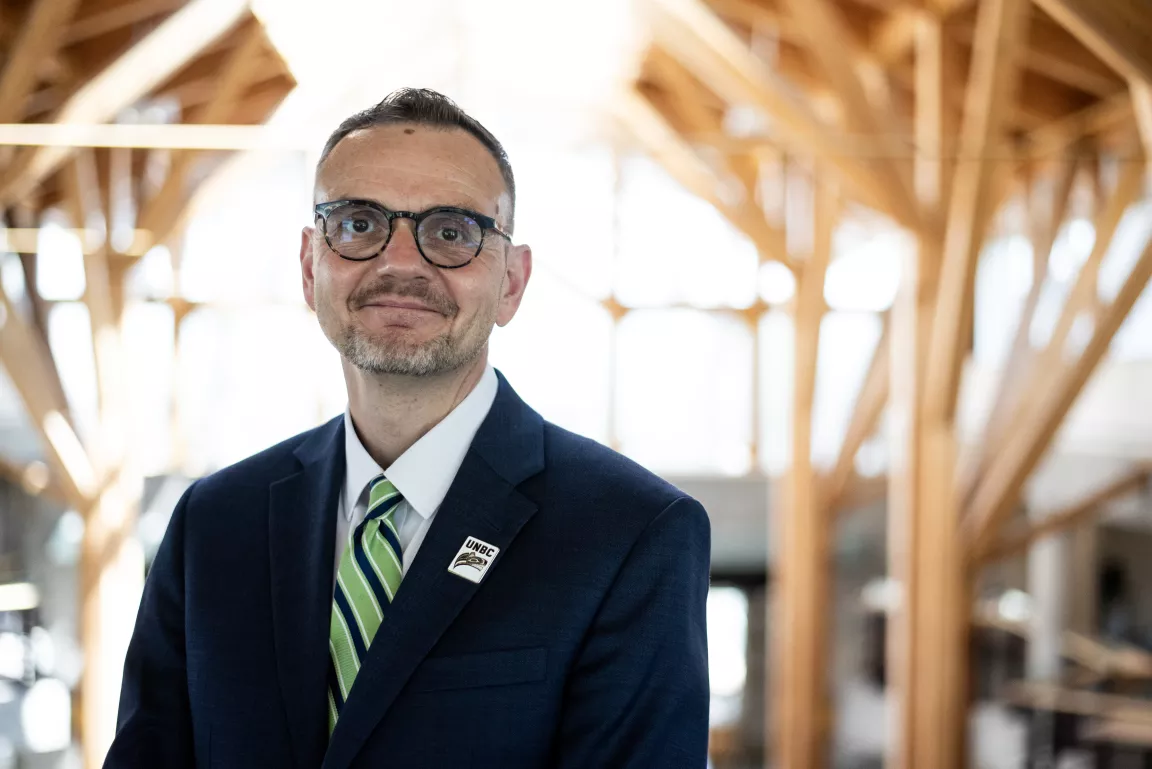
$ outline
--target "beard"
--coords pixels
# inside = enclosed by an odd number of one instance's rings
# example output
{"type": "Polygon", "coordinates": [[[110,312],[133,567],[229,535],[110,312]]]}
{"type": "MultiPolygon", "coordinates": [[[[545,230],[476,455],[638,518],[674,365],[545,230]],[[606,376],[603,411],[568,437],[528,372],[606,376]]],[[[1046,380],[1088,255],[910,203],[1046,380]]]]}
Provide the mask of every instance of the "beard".
{"type": "MultiPolygon", "coordinates": [[[[496,306],[484,307],[465,327],[456,332],[450,331],[423,341],[409,338],[410,331],[398,330],[388,334],[373,334],[353,323],[341,324],[329,338],[340,353],[348,362],[365,373],[423,377],[454,371],[474,361],[482,353],[496,319],[496,306]]],[[[402,283],[390,277],[386,277],[354,293],[347,300],[350,315],[376,298],[387,296],[411,297],[419,299],[435,310],[452,319],[459,314],[459,307],[451,298],[436,291],[425,281],[402,283]]]]}

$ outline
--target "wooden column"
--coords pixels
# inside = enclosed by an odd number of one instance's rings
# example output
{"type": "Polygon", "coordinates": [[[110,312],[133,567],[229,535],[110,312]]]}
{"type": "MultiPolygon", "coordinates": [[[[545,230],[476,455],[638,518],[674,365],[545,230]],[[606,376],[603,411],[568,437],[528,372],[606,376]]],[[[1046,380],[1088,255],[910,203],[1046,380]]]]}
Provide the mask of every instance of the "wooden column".
{"type": "Polygon", "coordinates": [[[1028,8],[1021,0],[989,0],[981,5],[959,146],[960,156],[953,170],[941,161],[941,148],[948,146],[946,95],[949,89],[943,20],[926,13],[915,21],[917,79],[915,127],[918,151],[915,175],[918,200],[926,213],[916,260],[907,266],[902,292],[892,312],[892,408],[894,415],[889,525],[891,572],[904,591],[901,606],[891,625],[889,653],[893,699],[897,704],[897,732],[890,744],[889,765],[903,769],[960,769],[967,765],[968,645],[972,584],[962,541],[956,535],[961,507],[955,490],[957,443],[955,413],[972,314],[976,261],[994,206],[998,170],[991,159],[1001,139],[1004,116],[1013,99],[1017,52],[1028,8]]]}
{"type": "Polygon", "coordinates": [[[812,415],[820,325],[825,310],[824,279],[830,255],[836,204],[831,186],[816,180],[815,236],[812,256],[797,266],[799,277],[794,317],[795,343],[794,398],[792,413],[791,467],[787,480],[787,505],[776,518],[775,593],[774,687],[774,739],[775,765],[781,769],[804,769],[828,765],[830,707],[827,668],[830,598],[830,522],[826,500],[821,497],[811,458],[812,415]]]}
{"type": "Polygon", "coordinates": [[[109,157],[101,170],[93,153],[81,152],[66,167],[65,177],[75,225],[81,227],[94,216],[102,216],[107,224],[105,242],[84,258],[86,289],[84,299],[90,315],[98,391],[98,424],[92,459],[102,483],[96,501],[88,511],[80,561],[81,633],[85,662],[81,683],[80,726],[84,765],[90,769],[101,766],[114,734],[123,663],[143,582],[143,553],[134,533],[143,481],[129,459],[127,428],[128,412],[127,372],[121,342],[123,270],[113,268],[114,254],[108,241],[112,228],[112,187],[126,180],[116,178],[109,157]]]}

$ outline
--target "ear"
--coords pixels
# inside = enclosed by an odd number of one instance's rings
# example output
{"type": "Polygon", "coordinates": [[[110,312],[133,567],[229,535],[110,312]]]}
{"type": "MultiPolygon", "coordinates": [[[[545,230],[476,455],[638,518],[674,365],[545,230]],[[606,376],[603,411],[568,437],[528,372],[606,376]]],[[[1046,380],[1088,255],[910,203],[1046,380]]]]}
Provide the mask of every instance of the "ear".
{"type": "Polygon", "coordinates": [[[315,284],[314,265],[312,241],[316,231],[311,227],[303,227],[301,234],[300,260],[304,298],[307,304],[311,310],[316,311],[314,288],[315,284]]]}
{"type": "Polygon", "coordinates": [[[528,245],[510,246],[506,262],[502,293],[496,319],[497,325],[503,327],[512,320],[519,307],[532,272],[532,252],[528,245]]]}

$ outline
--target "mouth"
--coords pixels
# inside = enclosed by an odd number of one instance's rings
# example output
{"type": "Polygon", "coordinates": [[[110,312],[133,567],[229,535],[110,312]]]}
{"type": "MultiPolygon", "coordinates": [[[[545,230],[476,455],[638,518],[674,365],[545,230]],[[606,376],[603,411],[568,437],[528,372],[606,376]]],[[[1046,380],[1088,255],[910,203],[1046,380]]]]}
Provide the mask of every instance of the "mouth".
{"type": "Polygon", "coordinates": [[[445,314],[435,308],[416,300],[401,298],[388,298],[386,299],[377,299],[362,305],[361,308],[377,308],[426,312],[440,314],[445,314]]]}

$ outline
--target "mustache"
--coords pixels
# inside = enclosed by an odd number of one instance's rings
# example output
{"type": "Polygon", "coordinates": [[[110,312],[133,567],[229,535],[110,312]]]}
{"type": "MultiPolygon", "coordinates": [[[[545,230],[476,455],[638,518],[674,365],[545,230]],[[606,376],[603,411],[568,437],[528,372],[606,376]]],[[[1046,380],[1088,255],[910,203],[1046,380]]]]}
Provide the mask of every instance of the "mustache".
{"type": "Polygon", "coordinates": [[[401,297],[417,299],[443,315],[451,317],[458,313],[459,307],[450,297],[438,291],[426,280],[403,281],[391,276],[384,276],[350,294],[348,302],[351,309],[357,309],[382,298],[390,297],[401,297]]]}

